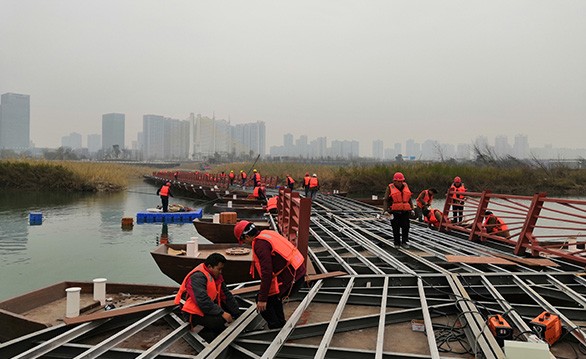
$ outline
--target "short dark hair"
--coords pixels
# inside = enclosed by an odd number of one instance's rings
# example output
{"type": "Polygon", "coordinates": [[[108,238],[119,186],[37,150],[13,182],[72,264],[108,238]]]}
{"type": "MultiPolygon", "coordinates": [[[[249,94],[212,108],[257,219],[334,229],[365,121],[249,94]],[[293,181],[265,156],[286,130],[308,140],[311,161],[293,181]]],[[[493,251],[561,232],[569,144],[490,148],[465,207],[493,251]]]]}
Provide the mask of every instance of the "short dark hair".
{"type": "Polygon", "coordinates": [[[434,194],[436,194],[439,192],[434,188],[431,188],[428,190],[434,194]]]}
{"type": "Polygon", "coordinates": [[[218,253],[212,253],[206,258],[204,263],[206,266],[215,267],[220,263],[226,263],[226,259],[222,254],[218,253]]]}

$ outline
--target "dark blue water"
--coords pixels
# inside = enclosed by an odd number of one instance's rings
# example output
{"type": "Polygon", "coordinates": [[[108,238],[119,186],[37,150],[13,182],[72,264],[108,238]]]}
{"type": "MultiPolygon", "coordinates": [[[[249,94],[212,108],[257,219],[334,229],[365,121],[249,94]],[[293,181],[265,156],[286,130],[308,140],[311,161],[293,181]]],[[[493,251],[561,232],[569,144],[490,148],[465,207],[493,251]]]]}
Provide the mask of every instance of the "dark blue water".
{"type": "MultiPolygon", "coordinates": [[[[128,191],[114,194],[93,194],[39,193],[8,191],[0,192],[0,282],[0,301],[59,281],[70,280],[90,281],[99,277],[107,278],[109,282],[116,282],[175,285],[173,281],[160,272],[149,252],[158,245],[163,224],[136,224],[136,213],[160,204],[160,198],[155,195],[156,187],[140,182],[131,186],[128,191]],[[42,225],[29,225],[29,214],[32,210],[42,212],[44,219],[42,225]],[[120,222],[123,217],[135,217],[135,224],[132,231],[122,231],[120,222]]],[[[173,243],[184,243],[197,234],[192,224],[168,224],[169,239],[173,243]]],[[[193,200],[172,198],[171,202],[193,207],[201,207],[201,203],[193,200]]]]}

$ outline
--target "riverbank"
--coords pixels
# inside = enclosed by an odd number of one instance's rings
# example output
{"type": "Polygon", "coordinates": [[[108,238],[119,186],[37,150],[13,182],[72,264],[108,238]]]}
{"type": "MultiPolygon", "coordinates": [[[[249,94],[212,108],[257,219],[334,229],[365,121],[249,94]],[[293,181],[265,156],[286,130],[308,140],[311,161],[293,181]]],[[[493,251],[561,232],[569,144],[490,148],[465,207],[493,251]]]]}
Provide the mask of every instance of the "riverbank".
{"type": "MultiPolygon", "coordinates": [[[[507,163],[496,163],[489,165],[446,163],[406,163],[387,165],[358,165],[338,166],[295,163],[273,163],[259,162],[254,166],[264,176],[278,176],[284,180],[288,173],[300,184],[306,172],[318,174],[322,191],[330,191],[334,189],[345,192],[354,197],[377,195],[382,196],[396,171],[404,173],[409,186],[416,195],[423,189],[436,188],[441,195],[447,191],[455,176],[461,177],[468,191],[477,191],[490,190],[494,193],[525,195],[533,195],[534,193],[545,192],[550,196],[583,196],[586,192],[586,169],[572,169],[560,166],[549,168],[536,164],[521,163],[514,165],[507,163]]],[[[227,165],[219,165],[213,172],[234,170],[237,176],[241,170],[249,171],[250,164],[235,163],[227,165]]]]}
{"type": "Polygon", "coordinates": [[[0,160],[0,187],[15,189],[38,190],[52,190],[74,192],[117,192],[127,188],[129,181],[134,178],[141,178],[143,174],[148,173],[152,170],[148,168],[109,163],[93,162],[53,161],[23,159],[25,160],[0,160]]]}

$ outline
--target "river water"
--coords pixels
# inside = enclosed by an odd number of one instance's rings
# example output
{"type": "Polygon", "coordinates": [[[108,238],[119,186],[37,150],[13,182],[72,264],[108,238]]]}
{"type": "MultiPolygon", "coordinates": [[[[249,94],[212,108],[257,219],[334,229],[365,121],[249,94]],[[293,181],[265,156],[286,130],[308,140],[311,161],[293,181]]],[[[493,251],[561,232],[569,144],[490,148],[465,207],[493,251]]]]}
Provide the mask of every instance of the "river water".
{"type": "MultiPolygon", "coordinates": [[[[95,278],[105,277],[110,282],[171,285],[177,284],[162,274],[150,255],[150,251],[157,246],[163,228],[163,224],[136,224],[136,212],[161,204],[155,187],[138,181],[125,192],[110,194],[94,194],[4,191],[0,193],[0,277],[0,301],[42,287],[66,280],[90,281],[95,278]],[[42,225],[29,225],[29,215],[31,211],[42,212],[44,219],[42,225]],[[122,217],[135,217],[134,230],[124,232],[121,228],[122,217]]],[[[184,243],[197,234],[192,223],[168,225],[169,242],[184,243]]],[[[195,200],[171,198],[171,202],[198,208],[195,200]]],[[[202,238],[203,244],[209,242],[202,238]]]]}

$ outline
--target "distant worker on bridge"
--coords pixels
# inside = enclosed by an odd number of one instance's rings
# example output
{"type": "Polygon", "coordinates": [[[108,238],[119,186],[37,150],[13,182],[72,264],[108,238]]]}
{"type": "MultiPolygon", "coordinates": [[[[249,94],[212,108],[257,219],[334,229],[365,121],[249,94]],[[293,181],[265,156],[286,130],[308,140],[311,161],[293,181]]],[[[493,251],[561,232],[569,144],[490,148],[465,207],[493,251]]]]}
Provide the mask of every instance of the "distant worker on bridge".
{"type": "Polygon", "coordinates": [[[305,197],[307,198],[309,194],[309,184],[311,177],[309,174],[309,172],[306,172],[304,179],[303,185],[305,193],[305,197]]]}
{"type": "Polygon", "coordinates": [[[313,174],[309,181],[309,187],[310,195],[312,200],[315,199],[315,198],[320,187],[319,181],[316,173],[313,173],[313,174]]]}
{"type": "Polygon", "coordinates": [[[422,213],[424,217],[424,222],[428,224],[430,228],[435,228],[439,229],[442,222],[445,223],[445,219],[442,220],[443,214],[440,210],[433,208],[429,207],[425,207],[422,209],[422,213]]]}
{"type": "Polygon", "coordinates": [[[295,180],[288,174],[286,175],[287,187],[292,190],[293,190],[295,182],[295,180]]]}
{"type": "Polygon", "coordinates": [[[260,185],[261,181],[261,176],[259,172],[255,169],[253,171],[253,183],[254,187],[256,187],[260,185]]]}
{"type": "Polygon", "coordinates": [[[266,201],[266,188],[263,182],[260,185],[254,188],[252,196],[256,199],[262,201],[266,201]]]}
{"type": "Polygon", "coordinates": [[[405,181],[405,176],[400,172],[396,172],[393,177],[393,182],[387,186],[383,203],[383,214],[388,211],[391,215],[391,224],[393,231],[393,235],[394,245],[397,247],[409,248],[409,243],[410,215],[413,210],[412,193],[405,181]]]}
{"type": "Polygon", "coordinates": [[[252,223],[244,220],[237,223],[234,228],[234,234],[239,243],[244,243],[252,246],[252,261],[250,272],[254,279],[255,270],[260,276],[260,288],[257,297],[257,310],[267,322],[270,329],[282,328],[286,322],[283,307],[283,300],[297,293],[304,283],[304,279],[306,272],[305,259],[298,249],[286,238],[277,232],[270,230],[259,231],[252,223]]]}
{"type": "Polygon", "coordinates": [[[162,206],[163,212],[168,212],[169,197],[173,197],[173,195],[170,188],[172,183],[168,182],[167,183],[163,185],[157,190],[156,194],[160,196],[162,202],[162,206]]]}
{"type": "Polygon", "coordinates": [[[437,190],[434,188],[428,188],[430,189],[423,190],[418,196],[416,200],[417,207],[415,209],[418,220],[421,222],[423,221],[423,209],[427,207],[428,208],[430,207],[433,200],[435,194],[437,194],[437,190]]]}
{"type": "Polygon", "coordinates": [[[240,172],[241,182],[241,186],[243,190],[245,190],[245,186],[247,178],[247,174],[242,169],[240,172]]]}
{"type": "Polygon", "coordinates": [[[239,305],[229,290],[224,282],[222,274],[223,269],[227,259],[220,253],[212,253],[205,259],[204,263],[200,264],[189,273],[183,281],[175,298],[175,304],[180,304],[183,300],[182,311],[188,314],[192,328],[201,324],[204,328],[199,334],[209,343],[225,329],[227,324],[231,322],[240,315],[239,305]]]}
{"type": "Polygon", "coordinates": [[[508,227],[504,221],[500,218],[493,214],[493,212],[486,210],[485,213],[485,218],[483,222],[483,227],[488,234],[492,234],[498,236],[509,238],[510,234],[508,227]]]}
{"type": "Polygon", "coordinates": [[[453,183],[448,191],[452,192],[451,197],[452,208],[453,216],[452,223],[461,223],[463,220],[463,213],[465,198],[465,196],[460,193],[466,192],[466,189],[462,182],[460,176],[455,176],[453,183]]]}
{"type": "Polygon", "coordinates": [[[228,176],[229,180],[230,186],[233,186],[234,178],[235,180],[235,175],[233,170],[231,170],[228,176]]]}

